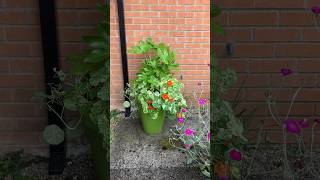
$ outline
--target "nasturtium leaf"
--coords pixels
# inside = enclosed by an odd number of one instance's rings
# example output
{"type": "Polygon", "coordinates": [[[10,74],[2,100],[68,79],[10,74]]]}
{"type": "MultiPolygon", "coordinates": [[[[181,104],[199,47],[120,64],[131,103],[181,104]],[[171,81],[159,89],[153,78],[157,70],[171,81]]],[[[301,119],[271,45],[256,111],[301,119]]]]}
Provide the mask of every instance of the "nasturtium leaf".
{"type": "Polygon", "coordinates": [[[123,106],[123,107],[127,108],[131,106],[130,102],[128,101],[124,101],[123,106]]]}
{"type": "Polygon", "coordinates": [[[53,145],[57,145],[63,142],[65,137],[65,133],[64,132],[61,128],[56,125],[48,125],[43,132],[43,138],[46,143],[53,145]]]}

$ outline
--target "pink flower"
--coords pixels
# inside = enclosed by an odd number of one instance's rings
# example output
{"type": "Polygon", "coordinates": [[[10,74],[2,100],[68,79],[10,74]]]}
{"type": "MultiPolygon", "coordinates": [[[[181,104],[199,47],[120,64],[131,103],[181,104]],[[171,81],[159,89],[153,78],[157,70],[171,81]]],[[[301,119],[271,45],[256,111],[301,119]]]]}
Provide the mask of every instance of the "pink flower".
{"type": "Polygon", "coordinates": [[[232,160],[239,161],[242,159],[242,156],[241,152],[237,151],[239,150],[233,149],[229,152],[229,155],[232,160]]]}
{"type": "Polygon", "coordinates": [[[190,149],[191,145],[188,144],[184,144],[185,149],[190,149]]]}
{"type": "Polygon", "coordinates": [[[188,110],[186,108],[182,108],[181,111],[182,112],[186,112],[188,110]]]}
{"type": "Polygon", "coordinates": [[[188,136],[192,136],[194,134],[194,130],[188,128],[185,130],[185,134],[188,136]]]}
{"type": "Polygon", "coordinates": [[[207,138],[210,142],[211,136],[210,131],[209,133],[208,131],[207,138]]]}
{"type": "Polygon", "coordinates": [[[183,123],[184,122],[184,118],[180,117],[182,118],[178,118],[178,123],[183,123]]]}
{"type": "Polygon", "coordinates": [[[301,130],[297,121],[292,119],[288,119],[285,121],[284,128],[286,128],[289,133],[295,134],[299,134],[301,130]]]}
{"type": "Polygon", "coordinates": [[[283,76],[287,76],[291,74],[292,74],[293,71],[290,69],[287,68],[283,68],[280,70],[283,76]]]}
{"type": "Polygon", "coordinates": [[[204,106],[205,105],[207,100],[203,98],[201,98],[198,100],[198,104],[202,106],[204,106]]]}
{"type": "Polygon", "coordinates": [[[300,120],[299,123],[300,127],[303,128],[308,128],[309,126],[308,120],[306,119],[302,120],[300,120]]]}
{"type": "Polygon", "coordinates": [[[221,175],[220,180],[228,180],[230,179],[226,176],[222,176],[221,175]]]}

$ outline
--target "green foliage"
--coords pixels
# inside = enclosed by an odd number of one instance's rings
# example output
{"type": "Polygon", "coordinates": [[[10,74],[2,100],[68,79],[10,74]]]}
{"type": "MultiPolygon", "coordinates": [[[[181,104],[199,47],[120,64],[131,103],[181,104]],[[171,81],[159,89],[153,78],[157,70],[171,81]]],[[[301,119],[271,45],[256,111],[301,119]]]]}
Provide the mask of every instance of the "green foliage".
{"type": "Polygon", "coordinates": [[[216,19],[216,17],[218,17],[220,15],[222,11],[219,6],[218,6],[212,2],[211,1],[210,7],[211,13],[210,11],[211,16],[210,16],[212,19],[210,23],[211,23],[210,26],[212,28],[211,33],[222,35],[226,34],[225,33],[225,32],[221,25],[216,19]]]}
{"type": "MultiPolygon", "coordinates": [[[[175,61],[175,53],[169,47],[162,43],[158,44],[154,43],[150,38],[145,41],[140,41],[138,45],[131,48],[129,52],[136,54],[140,54],[153,53],[153,56],[151,56],[144,61],[140,70],[137,75],[137,78],[131,83],[130,87],[126,92],[133,100],[137,105],[141,107],[144,113],[151,113],[153,118],[156,119],[158,115],[158,110],[161,109],[167,112],[172,115],[175,115],[181,108],[186,106],[186,101],[180,91],[183,87],[183,84],[178,81],[173,75],[170,71],[177,69],[178,65],[175,61]],[[164,98],[164,94],[168,94],[168,98],[164,98]],[[152,101],[152,103],[148,103],[148,101],[152,101]],[[169,82],[173,84],[168,85],[169,82]]],[[[128,106],[128,103],[124,104],[128,106]]]]}
{"type": "Polygon", "coordinates": [[[43,139],[44,139],[46,143],[54,145],[57,145],[61,143],[62,141],[63,143],[64,137],[64,131],[56,125],[50,125],[46,127],[43,133],[43,139]]]}
{"type": "MultiPolygon", "coordinates": [[[[56,76],[60,79],[61,83],[52,87],[51,92],[43,97],[49,100],[48,106],[49,110],[54,111],[56,115],[60,118],[67,128],[72,130],[77,128],[79,124],[84,121],[85,124],[92,124],[97,127],[103,138],[105,146],[109,141],[109,135],[108,137],[109,129],[109,111],[107,107],[109,106],[109,47],[109,30],[108,26],[109,22],[108,17],[97,26],[97,36],[87,36],[83,38],[87,45],[87,49],[83,52],[79,54],[71,55],[66,59],[71,65],[71,71],[66,74],[64,72],[56,70],[56,76]],[[80,119],[76,126],[72,127],[65,122],[62,116],[63,112],[55,112],[51,105],[53,102],[63,106],[63,108],[71,111],[75,111],[79,113],[80,119]]],[[[110,7],[102,6],[98,6],[103,12],[107,16],[110,7]]],[[[51,133],[47,139],[55,139],[62,134],[51,133]]]]}
{"type": "Polygon", "coordinates": [[[21,172],[21,170],[28,166],[26,162],[22,160],[22,157],[23,151],[16,151],[18,152],[13,152],[5,154],[4,156],[0,157],[0,179],[4,179],[23,180],[33,180],[33,178],[31,177],[23,176],[21,172]]]}

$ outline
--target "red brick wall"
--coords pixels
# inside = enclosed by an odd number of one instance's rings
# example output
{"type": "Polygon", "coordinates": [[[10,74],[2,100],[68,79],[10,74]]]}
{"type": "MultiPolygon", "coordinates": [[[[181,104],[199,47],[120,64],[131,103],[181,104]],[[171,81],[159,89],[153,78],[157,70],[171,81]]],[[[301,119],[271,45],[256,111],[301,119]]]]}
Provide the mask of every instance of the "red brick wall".
{"type": "MultiPolygon", "coordinates": [[[[239,76],[239,80],[236,86],[237,88],[246,75],[249,77],[245,86],[244,97],[244,106],[251,109],[255,106],[264,106],[257,114],[255,121],[263,120],[268,131],[266,138],[271,142],[279,142],[281,139],[280,130],[269,116],[264,100],[266,87],[270,84],[275,87],[279,87],[281,76],[279,72],[281,68],[286,67],[291,68],[295,73],[288,78],[287,83],[283,84],[284,88],[280,91],[275,89],[275,92],[279,92],[279,111],[282,116],[286,114],[289,104],[289,97],[292,96],[301,79],[306,79],[305,87],[298,96],[297,102],[293,107],[292,113],[296,118],[308,117],[312,122],[312,118],[320,115],[320,91],[319,87],[320,69],[320,33],[315,28],[313,22],[313,15],[310,10],[312,6],[320,5],[320,0],[312,0],[308,1],[302,0],[219,0],[215,1],[224,11],[218,19],[222,24],[227,32],[227,36],[215,36],[213,39],[218,61],[222,67],[230,67],[236,70],[239,76]],[[228,41],[234,43],[235,50],[235,54],[230,57],[226,55],[225,46],[228,41]]],[[[256,136],[257,122],[250,127],[252,136],[256,136]]],[[[231,94],[235,93],[236,89],[232,89],[231,94]]]]}
{"type": "MultiPolygon", "coordinates": [[[[43,143],[41,136],[42,131],[47,122],[46,113],[45,108],[40,108],[41,104],[37,101],[32,99],[34,92],[44,91],[44,86],[40,28],[39,21],[38,0],[0,0],[0,152],[23,148],[28,152],[45,155],[48,146],[43,143]]],[[[101,18],[101,14],[97,12],[95,4],[105,2],[102,0],[58,0],[57,3],[58,9],[57,13],[58,17],[58,26],[60,53],[60,60],[63,61],[65,56],[70,53],[78,52],[85,47],[81,42],[81,35],[91,35],[95,33],[94,28],[101,18]]],[[[66,67],[64,62],[62,67],[66,67]]]]}
{"type": "MultiPolygon", "coordinates": [[[[180,65],[180,71],[177,76],[183,75],[182,81],[185,85],[185,94],[192,92],[197,84],[202,81],[207,94],[209,91],[209,80],[210,80],[208,63],[210,63],[210,11],[209,0],[126,0],[124,3],[126,28],[127,42],[127,48],[137,44],[139,40],[151,37],[157,42],[164,42],[173,48],[177,53],[177,60],[180,65]]],[[[121,92],[123,86],[119,42],[116,0],[111,0],[111,8],[110,19],[111,39],[110,41],[111,47],[110,51],[111,55],[111,67],[110,65],[111,87],[110,93],[111,99],[111,108],[120,108],[123,100],[121,92]]],[[[143,56],[138,56],[128,55],[129,69],[129,79],[133,80],[143,59],[143,56]]]]}

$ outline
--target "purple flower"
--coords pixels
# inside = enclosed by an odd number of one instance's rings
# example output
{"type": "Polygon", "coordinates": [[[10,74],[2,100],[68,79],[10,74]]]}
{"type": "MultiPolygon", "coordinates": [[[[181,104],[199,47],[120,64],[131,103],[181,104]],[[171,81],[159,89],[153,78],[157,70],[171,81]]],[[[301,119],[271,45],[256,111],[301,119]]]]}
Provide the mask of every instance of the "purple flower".
{"type": "Polygon", "coordinates": [[[229,180],[229,177],[225,176],[221,176],[220,179],[221,180],[229,180]]]}
{"type": "Polygon", "coordinates": [[[297,121],[292,119],[288,119],[285,121],[284,128],[286,128],[289,133],[295,134],[299,134],[301,130],[297,121]]]}
{"type": "Polygon", "coordinates": [[[186,112],[188,110],[186,108],[182,108],[181,111],[182,112],[186,112]]]}
{"type": "Polygon", "coordinates": [[[308,120],[306,119],[302,120],[300,120],[299,123],[300,127],[303,128],[308,128],[309,126],[308,120]]]}
{"type": "Polygon", "coordinates": [[[189,144],[184,144],[185,149],[190,149],[191,145],[189,144]]]}
{"type": "Polygon", "coordinates": [[[207,100],[203,98],[201,98],[198,100],[198,104],[202,106],[204,106],[205,105],[207,100]]]}
{"type": "Polygon", "coordinates": [[[237,151],[239,150],[233,149],[229,152],[229,155],[232,160],[239,161],[242,159],[242,156],[241,152],[237,151]]]}
{"type": "Polygon", "coordinates": [[[313,8],[311,9],[314,14],[316,15],[320,14],[320,6],[313,6],[315,7],[311,7],[313,8]]]}
{"type": "Polygon", "coordinates": [[[194,130],[187,128],[185,131],[185,135],[190,136],[192,136],[194,134],[194,130]]]}
{"type": "Polygon", "coordinates": [[[178,123],[183,123],[184,122],[184,118],[180,117],[182,118],[178,118],[178,123]]]}
{"type": "Polygon", "coordinates": [[[288,76],[288,75],[292,74],[293,71],[290,69],[286,68],[282,68],[281,71],[282,75],[284,76],[288,76]]]}
{"type": "Polygon", "coordinates": [[[320,124],[320,119],[318,118],[317,118],[313,121],[315,122],[319,124],[320,124]]]}

